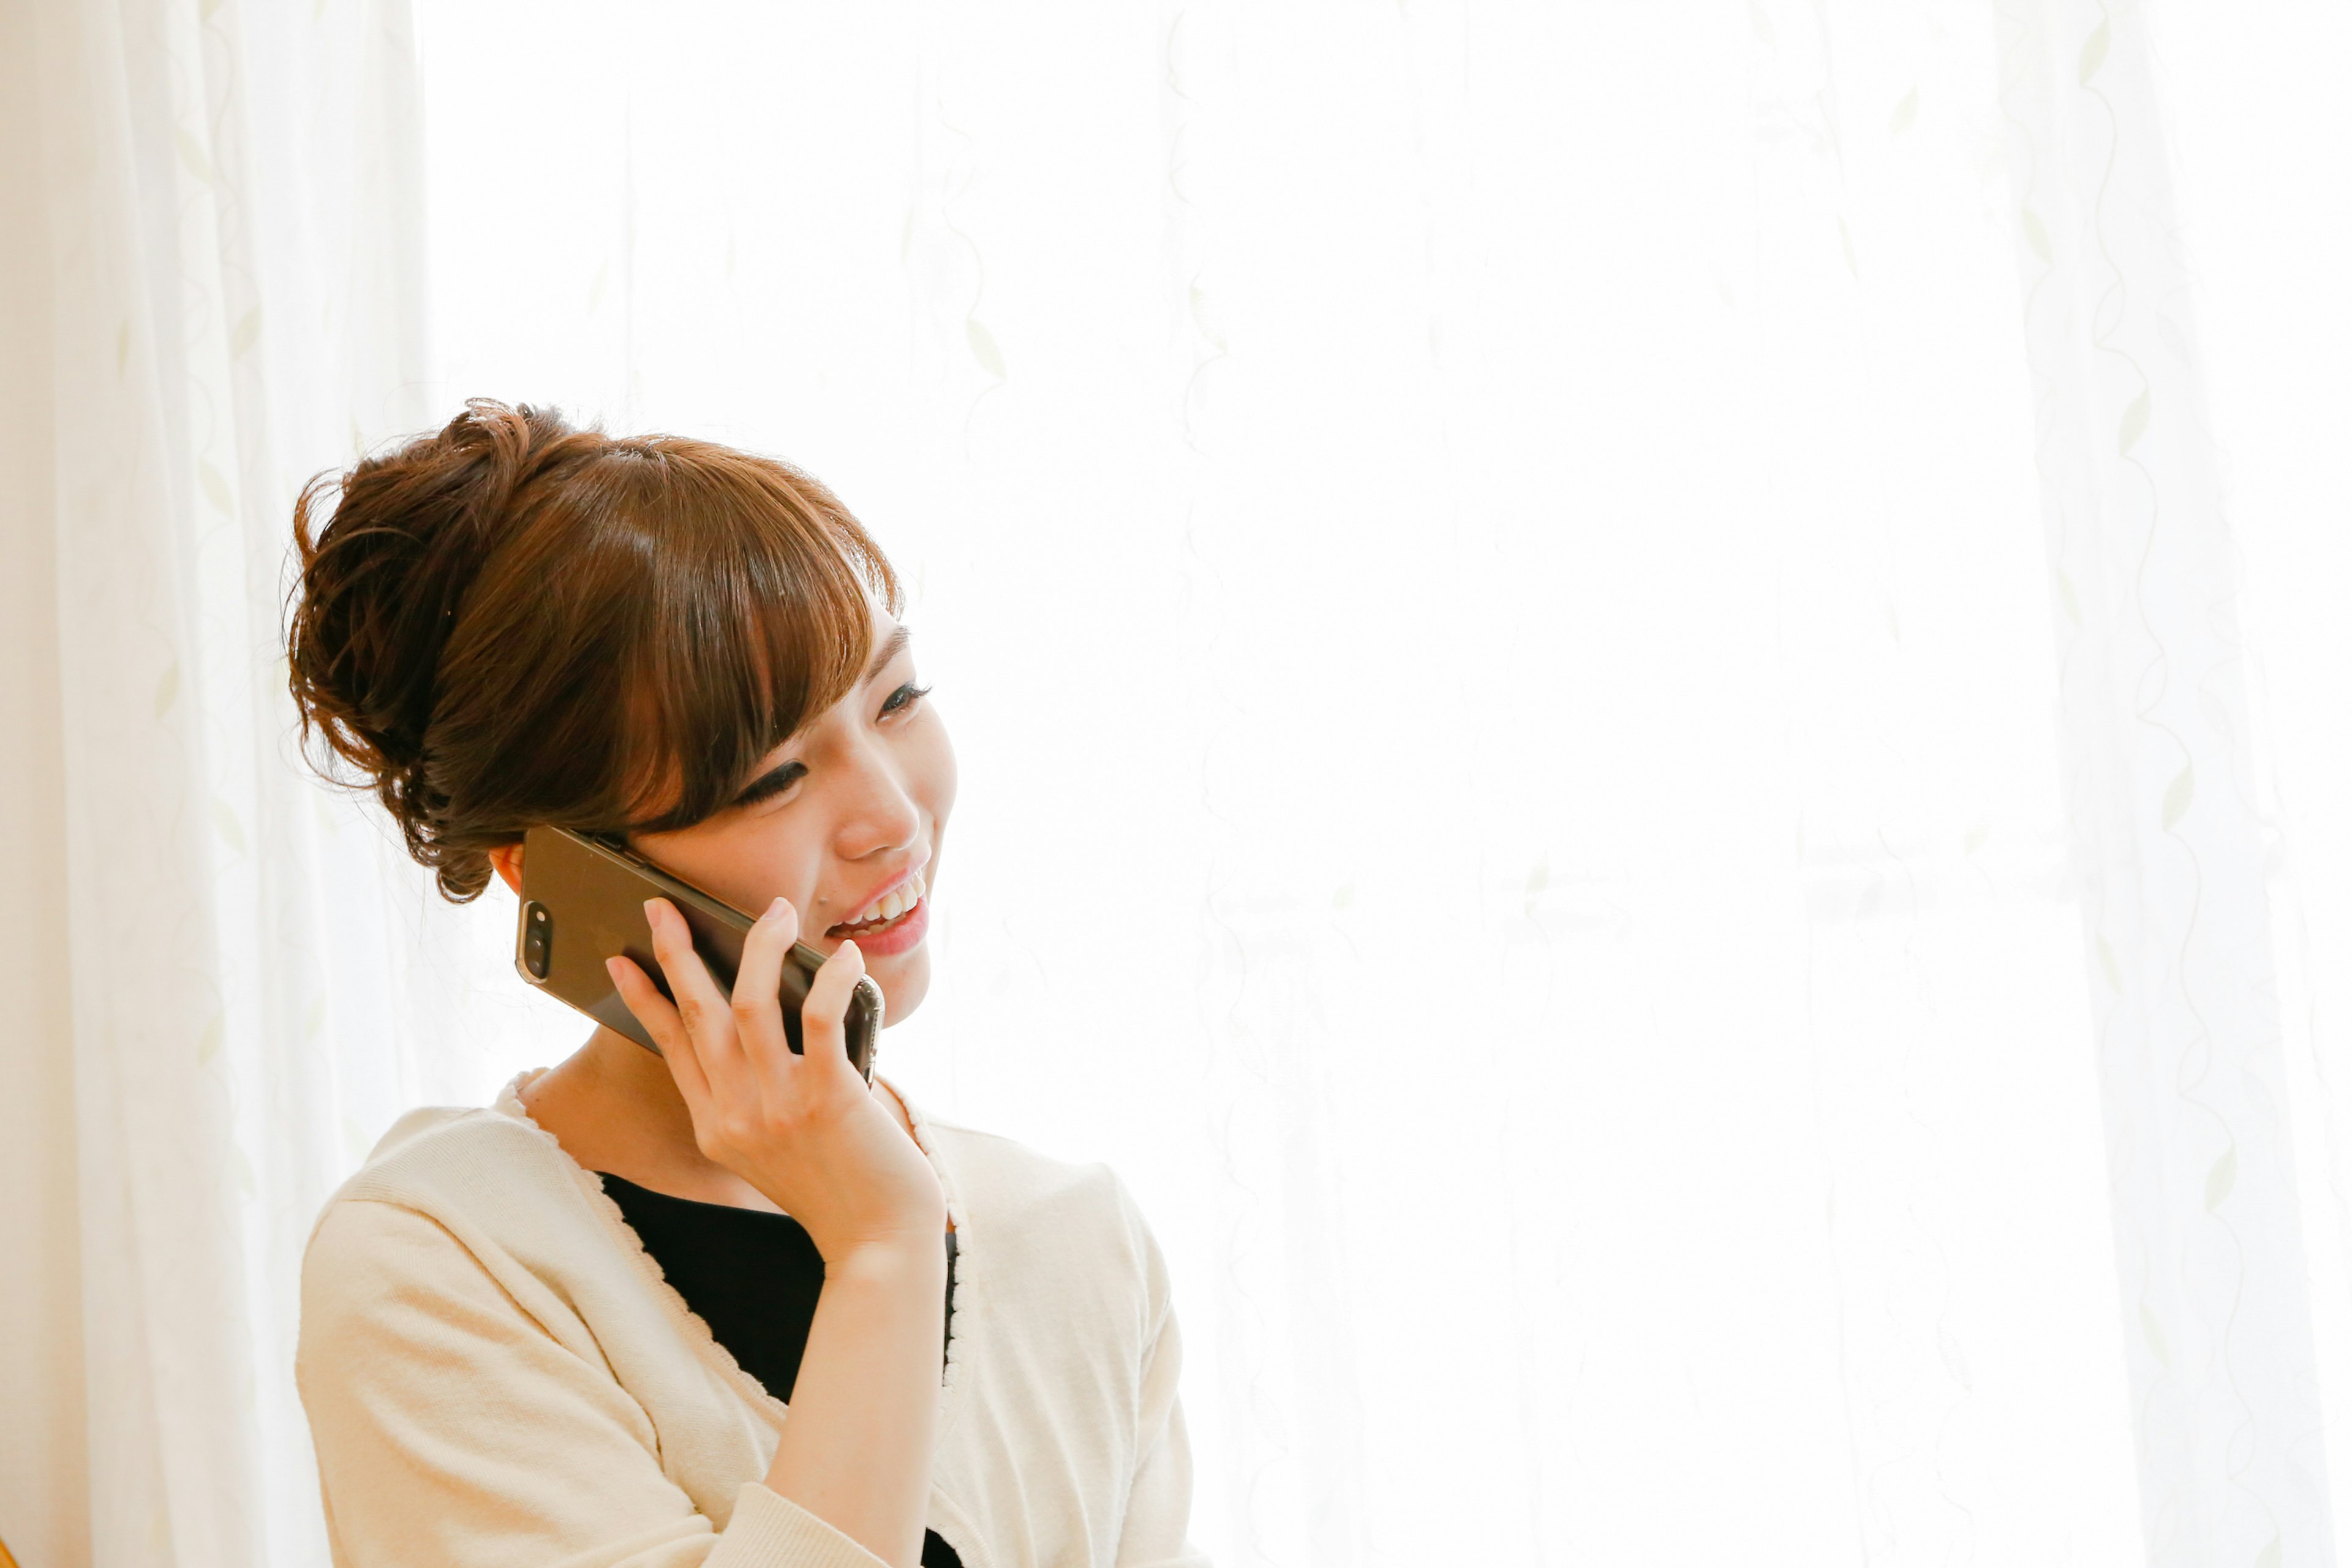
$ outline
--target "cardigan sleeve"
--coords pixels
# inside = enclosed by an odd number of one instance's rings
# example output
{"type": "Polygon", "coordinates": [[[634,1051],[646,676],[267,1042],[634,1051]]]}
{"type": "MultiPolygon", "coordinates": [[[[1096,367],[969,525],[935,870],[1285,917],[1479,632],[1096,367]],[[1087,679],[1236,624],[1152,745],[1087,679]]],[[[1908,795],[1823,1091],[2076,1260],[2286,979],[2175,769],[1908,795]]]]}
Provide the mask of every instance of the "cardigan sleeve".
{"type": "Polygon", "coordinates": [[[298,1384],[310,1419],[337,1568],[392,1568],[422,1563],[468,1568],[883,1568],[883,1561],[814,1515],[755,1481],[742,1486],[727,1528],[719,1531],[662,1471],[653,1425],[593,1348],[564,1343],[523,1310],[456,1237],[428,1216],[395,1204],[351,1198],[333,1205],[315,1233],[303,1267],[298,1384]]]}
{"type": "Polygon", "coordinates": [[[1164,1312],[1143,1367],[1138,1453],[1116,1560],[1117,1568],[1210,1568],[1209,1560],[1187,1540],[1192,1476],[1189,1447],[1177,1386],[1181,1366],[1181,1344],[1173,1310],[1164,1312]]]}
{"type": "Polygon", "coordinates": [[[1143,1268],[1143,1303],[1149,1315],[1139,1382],[1133,1466],[1114,1568],[1211,1568],[1209,1561],[1188,1539],[1192,1483],[1191,1454],[1179,1394],[1181,1346],[1164,1258],[1139,1205],[1114,1175],[1111,1184],[1143,1268]]]}

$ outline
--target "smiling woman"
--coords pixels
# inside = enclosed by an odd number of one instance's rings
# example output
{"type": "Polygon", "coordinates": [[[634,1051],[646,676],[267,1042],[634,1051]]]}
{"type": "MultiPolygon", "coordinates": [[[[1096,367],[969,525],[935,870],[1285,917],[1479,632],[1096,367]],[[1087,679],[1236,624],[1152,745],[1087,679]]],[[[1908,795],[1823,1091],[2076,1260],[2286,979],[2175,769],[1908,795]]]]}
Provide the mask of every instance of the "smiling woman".
{"type": "Polygon", "coordinates": [[[306,490],[295,524],[303,568],[289,657],[305,728],[371,787],[453,900],[523,879],[525,834],[549,825],[619,840],[656,867],[758,918],[726,992],[664,899],[645,905],[662,985],[617,953],[606,969],[658,1054],[603,1026],[564,1063],[519,1078],[489,1110],[412,1112],[328,1205],[305,1258],[299,1372],[339,1563],[630,1564],[1197,1563],[1185,1538],[1190,1481],[1167,1279],[1148,1228],[1107,1169],[1069,1167],[928,1117],[849,1065],[842,1011],[869,973],[898,1020],[929,988],[928,910],[956,779],[947,735],[919,683],[890,564],[832,494],[788,465],[703,442],[577,431],[549,412],[477,401],[445,428],[306,490]],[[823,954],[791,1049],[778,1000],[781,968],[796,940],[823,954]]]}

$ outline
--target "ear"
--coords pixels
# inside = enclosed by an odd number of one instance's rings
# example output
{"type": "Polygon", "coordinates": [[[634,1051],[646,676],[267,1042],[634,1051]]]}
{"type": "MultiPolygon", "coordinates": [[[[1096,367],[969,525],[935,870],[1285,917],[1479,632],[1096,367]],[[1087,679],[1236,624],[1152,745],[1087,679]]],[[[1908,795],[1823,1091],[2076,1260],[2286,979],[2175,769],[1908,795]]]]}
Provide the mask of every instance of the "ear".
{"type": "Polygon", "coordinates": [[[499,876],[510,889],[519,895],[521,889],[521,876],[523,858],[523,845],[520,842],[492,847],[488,853],[489,860],[499,876]]]}

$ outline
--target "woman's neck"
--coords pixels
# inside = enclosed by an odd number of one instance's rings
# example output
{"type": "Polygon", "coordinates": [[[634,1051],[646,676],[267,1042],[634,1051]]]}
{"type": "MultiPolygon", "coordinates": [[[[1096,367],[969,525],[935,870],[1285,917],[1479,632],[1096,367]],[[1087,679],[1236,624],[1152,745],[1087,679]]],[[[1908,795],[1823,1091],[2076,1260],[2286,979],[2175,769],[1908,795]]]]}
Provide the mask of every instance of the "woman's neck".
{"type": "MultiPolygon", "coordinates": [[[[689,1111],[663,1058],[613,1030],[600,1027],[577,1052],[528,1083],[520,1098],[531,1117],[578,1164],[672,1196],[770,1212],[782,1212],[751,1184],[703,1154],[696,1142],[689,1111]]],[[[897,1095],[877,1082],[880,1100],[911,1137],[910,1120],[897,1095]]]]}

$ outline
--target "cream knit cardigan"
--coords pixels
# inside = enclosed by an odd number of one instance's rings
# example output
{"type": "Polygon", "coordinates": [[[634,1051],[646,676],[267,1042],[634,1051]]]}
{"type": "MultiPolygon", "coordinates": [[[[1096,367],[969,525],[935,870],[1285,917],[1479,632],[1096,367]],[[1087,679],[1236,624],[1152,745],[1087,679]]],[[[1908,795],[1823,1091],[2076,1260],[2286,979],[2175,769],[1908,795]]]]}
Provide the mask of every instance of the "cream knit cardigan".
{"type": "MultiPolygon", "coordinates": [[[[762,1483],[787,1408],[741,1369],[668,1284],[594,1176],[530,1120],[518,1098],[525,1075],[489,1109],[415,1110],[401,1120],[324,1209],[304,1257],[298,1378],[314,1438],[335,1564],[342,1568],[872,1568],[882,1560],[762,1483]]],[[[940,1178],[959,1240],[928,1521],[971,1568],[1207,1568],[1186,1540],[1190,1456],[1176,1394],[1180,1350],[1160,1255],[1135,1205],[1108,1167],[1055,1163],[1006,1140],[927,1119],[909,1105],[917,1139],[940,1178]]]]}

